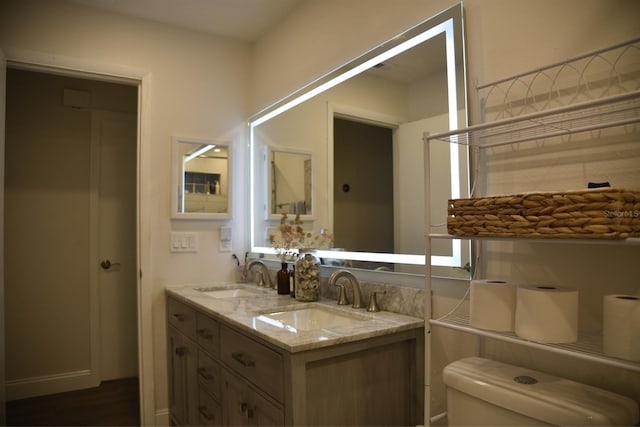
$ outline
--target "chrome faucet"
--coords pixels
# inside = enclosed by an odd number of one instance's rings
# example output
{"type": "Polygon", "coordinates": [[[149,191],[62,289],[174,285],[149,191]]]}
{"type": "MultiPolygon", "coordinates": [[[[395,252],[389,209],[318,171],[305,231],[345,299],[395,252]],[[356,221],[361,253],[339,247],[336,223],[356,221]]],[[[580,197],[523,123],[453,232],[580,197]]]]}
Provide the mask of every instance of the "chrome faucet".
{"type": "Polygon", "coordinates": [[[349,280],[352,286],[354,297],[354,301],[352,305],[353,308],[364,308],[361,292],[360,285],[357,279],[350,271],[341,269],[334,272],[330,275],[328,281],[329,285],[336,285],[338,280],[343,277],[349,280]]]}
{"type": "Polygon", "coordinates": [[[258,286],[264,286],[268,288],[273,288],[275,287],[271,280],[270,274],[268,269],[264,262],[260,260],[251,260],[247,265],[246,272],[250,272],[252,268],[256,265],[258,265],[262,271],[260,273],[260,278],[257,283],[258,286]]]}

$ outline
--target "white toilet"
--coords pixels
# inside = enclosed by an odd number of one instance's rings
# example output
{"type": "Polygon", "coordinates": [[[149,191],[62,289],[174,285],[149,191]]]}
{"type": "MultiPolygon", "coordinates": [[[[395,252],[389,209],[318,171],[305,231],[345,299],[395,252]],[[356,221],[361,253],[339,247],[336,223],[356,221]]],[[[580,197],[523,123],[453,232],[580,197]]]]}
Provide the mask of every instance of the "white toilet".
{"type": "Polygon", "coordinates": [[[638,404],[632,399],[597,388],[540,372],[487,359],[472,357],[453,362],[444,368],[444,381],[447,387],[447,411],[449,426],[467,425],[478,426],[532,426],[549,425],[600,426],[604,425],[615,426],[621,425],[632,426],[638,423],[638,404]]]}

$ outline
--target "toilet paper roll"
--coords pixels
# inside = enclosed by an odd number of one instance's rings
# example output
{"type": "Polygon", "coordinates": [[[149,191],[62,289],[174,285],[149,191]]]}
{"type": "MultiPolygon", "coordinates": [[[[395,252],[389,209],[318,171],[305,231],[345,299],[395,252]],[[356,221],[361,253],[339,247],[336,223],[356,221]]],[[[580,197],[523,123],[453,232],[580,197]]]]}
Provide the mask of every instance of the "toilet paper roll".
{"type": "Polygon", "coordinates": [[[470,290],[470,325],[477,328],[496,331],[513,331],[514,327],[516,303],[516,291],[517,287],[515,284],[503,281],[489,280],[472,280],[470,290]]]}
{"type": "Polygon", "coordinates": [[[578,293],[576,289],[558,286],[542,285],[531,285],[527,286],[519,286],[517,290],[515,324],[515,333],[525,339],[542,343],[568,343],[577,341],[578,321],[578,293]]]}
{"type": "Polygon", "coordinates": [[[604,299],[603,342],[603,349],[605,354],[615,357],[640,362],[640,297],[629,295],[606,295],[604,299]]]}

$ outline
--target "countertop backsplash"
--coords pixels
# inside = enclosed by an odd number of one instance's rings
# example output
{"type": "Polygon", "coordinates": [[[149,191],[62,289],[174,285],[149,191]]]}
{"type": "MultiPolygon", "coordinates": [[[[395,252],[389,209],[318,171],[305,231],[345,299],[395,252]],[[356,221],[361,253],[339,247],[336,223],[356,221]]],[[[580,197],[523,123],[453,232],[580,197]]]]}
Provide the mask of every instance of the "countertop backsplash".
{"type": "MultiPolygon", "coordinates": [[[[374,282],[359,281],[361,289],[363,303],[368,306],[370,298],[371,292],[382,290],[387,293],[377,295],[377,301],[381,310],[407,315],[420,318],[424,318],[424,289],[419,289],[374,282]]],[[[337,286],[329,286],[328,281],[326,277],[322,277],[320,285],[320,293],[321,297],[335,300],[337,301],[339,296],[339,290],[337,286]]],[[[353,291],[350,285],[345,283],[345,289],[350,304],[353,304],[353,291]]],[[[348,282],[345,278],[342,282],[348,282]]]]}

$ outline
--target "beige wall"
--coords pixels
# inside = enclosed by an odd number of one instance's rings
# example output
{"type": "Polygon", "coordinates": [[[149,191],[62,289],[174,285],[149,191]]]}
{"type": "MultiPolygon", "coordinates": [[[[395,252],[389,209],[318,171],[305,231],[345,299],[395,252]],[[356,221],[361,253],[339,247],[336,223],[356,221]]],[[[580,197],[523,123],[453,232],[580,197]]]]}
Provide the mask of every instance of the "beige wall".
{"type": "MultiPolygon", "coordinates": [[[[238,196],[234,200],[234,250],[239,253],[246,249],[245,187],[242,127],[248,116],[317,77],[346,62],[353,57],[452,4],[450,0],[349,0],[304,1],[287,19],[252,48],[247,44],[98,12],[65,3],[40,0],[12,0],[0,4],[0,46],[8,53],[18,50],[40,53],[53,62],[63,58],[81,65],[92,64],[119,69],[141,70],[149,76],[148,128],[143,138],[148,142],[142,156],[150,167],[148,193],[142,196],[148,203],[150,239],[146,242],[150,271],[143,272],[153,288],[142,295],[153,302],[153,356],[155,363],[155,411],[162,412],[167,408],[165,363],[164,286],[174,283],[233,278],[230,254],[218,253],[217,223],[173,223],[169,220],[170,150],[171,135],[216,139],[228,137],[234,140],[238,196]],[[200,253],[190,255],[169,253],[169,234],[171,230],[196,230],[200,238],[200,253]]],[[[632,0],[467,0],[465,4],[468,77],[471,85],[542,65],[638,35],[639,2],[632,0]]],[[[445,351],[450,358],[458,350],[445,351]]]]}

